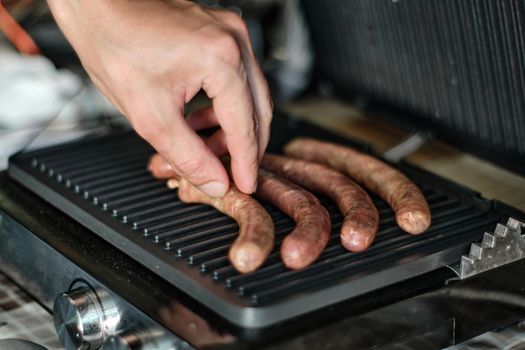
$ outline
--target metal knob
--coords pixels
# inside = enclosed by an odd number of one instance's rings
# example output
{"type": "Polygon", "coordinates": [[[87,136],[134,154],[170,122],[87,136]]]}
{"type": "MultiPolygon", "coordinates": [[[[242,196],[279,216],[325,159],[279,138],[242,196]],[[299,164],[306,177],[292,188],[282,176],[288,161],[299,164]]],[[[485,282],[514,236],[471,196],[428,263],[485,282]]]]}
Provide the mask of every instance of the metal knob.
{"type": "Polygon", "coordinates": [[[103,290],[97,290],[95,291],[88,287],[82,287],[60,294],[55,300],[53,311],[56,331],[59,338],[66,350],[90,350],[99,348],[109,337],[116,334],[116,330],[117,326],[120,321],[120,314],[114,302],[109,294],[103,290]]]}

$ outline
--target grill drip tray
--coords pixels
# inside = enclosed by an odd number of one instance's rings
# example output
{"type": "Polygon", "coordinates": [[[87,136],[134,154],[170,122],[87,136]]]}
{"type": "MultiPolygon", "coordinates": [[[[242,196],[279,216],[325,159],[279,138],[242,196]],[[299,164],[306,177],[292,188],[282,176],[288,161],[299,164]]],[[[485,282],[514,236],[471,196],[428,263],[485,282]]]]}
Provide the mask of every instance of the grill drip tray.
{"type": "MultiPolygon", "coordinates": [[[[154,272],[232,323],[247,328],[264,327],[407,279],[459,261],[471,242],[481,239],[484,232],[493,229],[496,223],[504,221],[503,215],[492,208],[491,202],[481,199],[477,194],[412,167],[404,166],[400,169],[420,185],[430,205],[434,222],[425,234],[418,236],[407,235],[397,227],[392,210],[380,199],[373,197],[381,217],[380,231],[373,247],[362,253],[350,253],[340,246],[338,235],[342,217],[334,204],[324,199],[333,221],[333,232],[328,246],[316,263],[300,271],[287,270],[279,260],[279,244],[293,226],[292,221],[273,207],[266,206],[275,221],[277,245],[265,265],[254,273],[240,276],[227,260],[227,252],[237,233],[238,227],[234,221],[207,206],[182,204],[178,199],[176,191],[167,190],[164,183],[151,178],[146,168],[147,160],[154,150],[132,132],[128,132],[90,139],[17,155],[10,160],[9,175],[154,272]]],[[[325,131],[283,118],[276,118],[270,150],[276,152],[288,138],[299,134],[347,142],[325,131]]]]}

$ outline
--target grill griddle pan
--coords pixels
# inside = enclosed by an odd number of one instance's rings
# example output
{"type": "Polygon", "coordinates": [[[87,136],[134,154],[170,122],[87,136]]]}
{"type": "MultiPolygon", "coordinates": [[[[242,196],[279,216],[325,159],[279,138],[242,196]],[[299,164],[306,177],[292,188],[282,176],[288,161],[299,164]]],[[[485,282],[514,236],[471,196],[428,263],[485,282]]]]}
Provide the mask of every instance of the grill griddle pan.
{"type": "MultiPolygon", "coordinates": [[[[265,327],[408,279],[459,261],[471,242],[481,239],[484,232],[493,229],[496,223],[504,221],[503,215],[492,208],[490,201],[483,200],[474,192],[404,164],[400,169],[421,187],[431,207],[433,222],[429,230],[421,236],[409,236],[397,227],[393,212],[384,201],[372,196],[380,213],[381,221],[377,239],[370,249],[361,253],[350,253],[341,247],[338,236],[342,218],[335,204],[326,199],[322,199],[332,217],[333,229],[329,244],[321,256],[313,265],[298,271],[289,270],[280,262],[279,251],[281,240],[293,229],[293,222],[276,208],[266,205],[276,225],[276,247],[265,264],[257,271],[244,275],[238,274],[227,259],[228,250],[237,235],[238,225],[231,219],[208,206],[183,204],[178,200],[177,193],[166,188],[165,184],[152,178],[145,167],[154,150],[132,131],[98,137],[16,155],[9,160],[9,175],[113,245],[233,324],[247,328],[265,327]]],[[[367,148],[305,123],[280,116],[274,119],[270,151],[277,152],[288,139],[298,135],[319,137],[365,149],[367,148]]]]}

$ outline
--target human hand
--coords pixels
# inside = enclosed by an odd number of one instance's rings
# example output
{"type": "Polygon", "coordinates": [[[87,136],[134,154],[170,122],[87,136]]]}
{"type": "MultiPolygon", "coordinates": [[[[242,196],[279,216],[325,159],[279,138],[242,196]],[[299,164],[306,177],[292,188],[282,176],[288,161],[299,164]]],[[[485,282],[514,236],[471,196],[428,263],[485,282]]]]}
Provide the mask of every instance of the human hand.
{"type": "Polygon", "coordinates": [[[254,56],[246,26],[239,16],[231,12],[203,7],[189,1],[177,0],[164,1],[158,0],[127,1],[121,0],[47,0],[57,22],[77,52],[85,68],[97,87],[131,122],[138,134],[149,142],[170,164],[177,172],[210,196],[222,196],[229,187],[229,176],[218,158],[225,150],[231,154],[231,172],[238,189],[245,193],[255,192],[258,165],[268,143],[272,109],[268,86],[254,56]],[[183,108],[202,88],[212,100],[213,106],[196,111],[184,119],[183,108]],[[201,139],[194,130],[219,126],[219,130],[205,140],[201,139]]]}

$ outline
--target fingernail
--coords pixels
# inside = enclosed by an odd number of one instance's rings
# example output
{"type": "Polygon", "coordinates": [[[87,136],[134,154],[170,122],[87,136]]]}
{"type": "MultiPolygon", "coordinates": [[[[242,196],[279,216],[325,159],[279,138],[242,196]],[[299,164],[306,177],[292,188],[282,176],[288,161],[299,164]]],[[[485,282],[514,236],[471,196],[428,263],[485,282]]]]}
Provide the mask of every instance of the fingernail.
{"type": "Polygon", "coordinates": [[[179,187],[179,181],[176,179],[169,179],[167,182],[167,187],[170,189],[175,189],[179,187]]]}
{"type": "Polygon", "coordinates": [[[216,181],[212,181],[207,183],[200,186],[199,187],[200,190],[207,195],[211,197],[222,197],[226,192],[226,187],[223,183],[216,181]]]}

